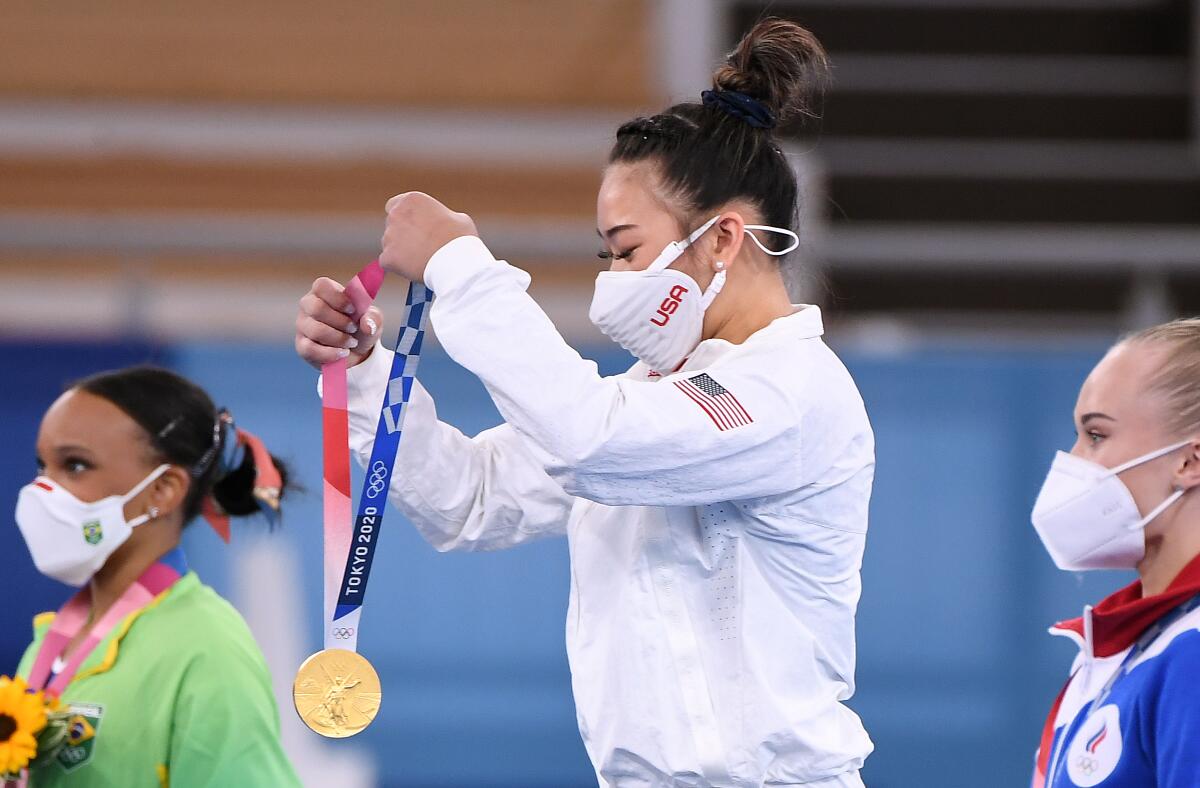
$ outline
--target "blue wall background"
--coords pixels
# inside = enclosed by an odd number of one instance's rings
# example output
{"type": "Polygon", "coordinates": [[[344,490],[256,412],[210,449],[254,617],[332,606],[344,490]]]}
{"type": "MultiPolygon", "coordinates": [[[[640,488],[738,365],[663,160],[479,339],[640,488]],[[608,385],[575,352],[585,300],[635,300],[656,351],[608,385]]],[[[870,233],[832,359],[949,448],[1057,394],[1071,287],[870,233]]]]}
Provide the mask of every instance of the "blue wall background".
{"type": "MultiPolygon", "coordinates": [[[[986,788],[1026,784],[1043,717],[1068,668],[1074,646],[1045,634],[1045,627],[1128,580],[1119,574],[1069,575],[1055,571],[1028,523],[1028,513],[1054,450],[1072,443],[1071,411],[1078,386],[1104,347],[1063,350],[925,347],[903,354],[842,353],[866,398],[877,436],[878,466],[859,620],[859,692],[851,704],[862,716],[878,747],[863,774],[871,788],[986,788]]],[[[552,540],[493,555],[439,555],[429,547],[392,511],[376,564],[360,648],[371,656],[388,686],[388,700],[378,721],[356,741],[375,751],[385,786],[503,786],[568,788],[595,784],[575,726],[562,633],[569,579],[565,541],[552,540]]],[[[33,438],[40,414],[66,382],[88,371],[153,358],[195,378],[291,464],[311,491],[290,501],[285,528],[273,537],[297,544],[308,573],[296,582],[311,617],[306,635],[313,650],[319,646],[320,486],[319,406],[310,370],[280,348],[196,344],[171,347],[80,345],[4,347],[22,378],[3,383],[6,439],[0,450],[0,498],[12,506],[18,487],[32,477],[33,438]]],[[[0,594],[0,672],[10,671],[27,641],[30,614],[62,603],[67,589],[36,577],[10,515],[0,531],[0,594]]],[[[438,400],[442,417],[470,434],[497,423],[498,416],[479,383],[437,351],[422,362],[422,378],[438,400]]],[[[226,549],[201,525],[186,537],[192,563],[221,592],[229,591],[226,549]]],[[[610,373],[626,364],[624,355],[596,347],[590,354],[610,373]]]]}

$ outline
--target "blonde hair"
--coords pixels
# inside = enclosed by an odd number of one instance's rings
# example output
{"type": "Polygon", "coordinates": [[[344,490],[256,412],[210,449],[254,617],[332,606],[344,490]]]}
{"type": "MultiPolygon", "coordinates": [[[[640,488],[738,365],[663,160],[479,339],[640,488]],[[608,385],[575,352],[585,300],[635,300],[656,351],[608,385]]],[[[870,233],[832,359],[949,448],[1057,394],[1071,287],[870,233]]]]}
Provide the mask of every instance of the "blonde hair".
{"type": "Polygon", "coordinates": [[[1148,381],[1148,388],[1163,397],[1167,410],[1167,426],[1181,434],[1200,430],[1200,317],[1176,320],[1139,331],[1126,337],[1124,344],[1139,344],[1161,348],[1165,354],[1159,368],[1148,381]]]}

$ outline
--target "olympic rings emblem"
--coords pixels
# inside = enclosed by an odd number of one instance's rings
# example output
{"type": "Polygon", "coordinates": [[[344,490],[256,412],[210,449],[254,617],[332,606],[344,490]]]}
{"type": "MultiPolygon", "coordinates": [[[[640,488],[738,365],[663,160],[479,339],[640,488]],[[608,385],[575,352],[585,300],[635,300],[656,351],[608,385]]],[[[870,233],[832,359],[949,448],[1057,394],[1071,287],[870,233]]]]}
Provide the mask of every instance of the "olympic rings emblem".
{"type": "Polygon", "coordinates": [[[387,466],[381,461],[376,461],[371,468],[371,474],[368,482],[367,497],[373,499],[383,492],[386,487],[388,472],[387,466]]]}
{"type": "Polygon", "coordinates": [[[340,628],[336,628],[331,631],[333,638],[341,640],[345,640],[351,638],[354,634],[354,628],[342,627],[340,628]]]}
{"type": "Polygon", "coordinates": [[[1083,772],[1089,776],[1093,774],[1099,767],[1099,763],[1097,760],[1085,755],[1083,755],[1078,759],[1076,764],[1083,772]]]}

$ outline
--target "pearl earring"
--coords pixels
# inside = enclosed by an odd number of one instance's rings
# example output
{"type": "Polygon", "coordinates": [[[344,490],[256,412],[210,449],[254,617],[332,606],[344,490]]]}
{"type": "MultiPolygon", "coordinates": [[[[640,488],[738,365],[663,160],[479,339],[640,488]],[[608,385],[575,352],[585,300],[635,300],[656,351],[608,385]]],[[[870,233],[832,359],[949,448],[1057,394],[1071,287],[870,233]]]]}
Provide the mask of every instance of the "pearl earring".
{"type": "Polygon", "coordinates": [[[725,266],[725,262],[721,261],[715,261],[715,268],[719,271],[724,270],[725,266]]]}
{"type": "Polygon", "coordinates": [[[160,512],[159,508],[155,506],[150,506],[147,513],[150,519],[158,519],[160,512]]]}

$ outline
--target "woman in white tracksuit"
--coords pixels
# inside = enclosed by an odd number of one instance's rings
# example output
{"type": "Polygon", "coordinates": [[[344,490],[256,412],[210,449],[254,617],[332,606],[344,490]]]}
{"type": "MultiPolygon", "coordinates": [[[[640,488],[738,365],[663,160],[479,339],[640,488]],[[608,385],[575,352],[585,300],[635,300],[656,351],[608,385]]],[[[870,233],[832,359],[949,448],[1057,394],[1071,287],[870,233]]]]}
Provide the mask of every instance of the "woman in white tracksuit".
{"type": "MultiPolygon", "coordinates": [[[[598,198],[599,230],[612,268],[599,276],[590,315],[597,325],[641,360],[628,373],[606,378],[568,346],[526,291],[529,275],[492,257],[468,218],[417,192],[391,199],[381,263],[436,292],[432,321],[446,353],[483,381],[507,423],[471,438],[437,420],[433,398],[418,384],[413,394],[389,496],[438,550],[497,550],[545,536],[567,534],[572,566],[566,641],[581,734],[602,786],[862,786],[858,770],[873,747],[857,716],[843,704],[854,687],[854,624],[874,462],[873,436],[860,395],[844,366],[823,342],[820,309],[790,304],[776,257],[792,250],[797,183],[770,130],[778,120],[807,111],[810,94],[825,68],[824,52],[810,33],[791,23],[767,19],[742,40],[699,103],[684,103],[620,127],[598,198]]],[[[351,443],[362,462],[369,454],[392,354],[375,346],[381,314],[355,315],[339,283],[321,278],[301,301],[296,349],[314,365],[350,355],[351,443]]]]}

